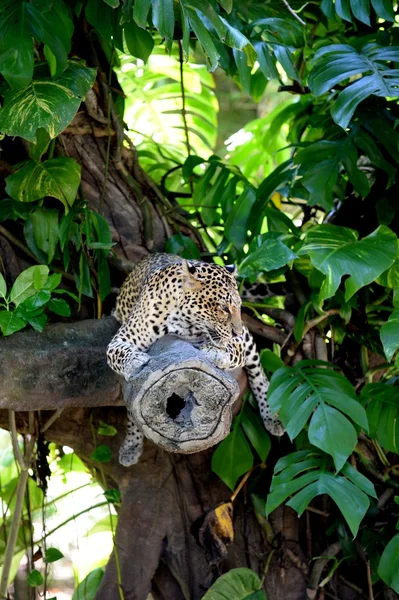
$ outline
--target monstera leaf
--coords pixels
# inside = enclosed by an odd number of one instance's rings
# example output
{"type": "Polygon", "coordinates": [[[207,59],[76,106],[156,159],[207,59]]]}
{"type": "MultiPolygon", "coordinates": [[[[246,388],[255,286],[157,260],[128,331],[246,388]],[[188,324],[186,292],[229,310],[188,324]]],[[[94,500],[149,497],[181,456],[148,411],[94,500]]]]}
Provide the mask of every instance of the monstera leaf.
{"type": "Polygon", "coordinates": [[[277,370],[272,376],[268,393],[268,400],[273,413],[279,412],[280,418],[290,438],[294,439],[305,426],[310,417],[308,436],[311,443],[333,457],[336,469],[340,470],[357,443],[357,434],[352,421],[367,431],[368,425],[365,410],[357,400],[353,387],[345,377],[330,368],[331,364],[320,361],[299,361],[294,367],[283,367],[277,370]]]}
{"type": "Polygon", "coordinates": [[[365,386],[361,393],[361,397],[365,405],[370,428],[370,436],[378,440],[382,447],[392,452],[399,453],[399,387],[388,385],[381,383],[373,383],[365,386]]]}
{"type": "Polygon", "coordinates": [[[360,288],[371,283],[385,271],[391,267],[398,255],[398,241],[396,236],[387,226],[381,226],[368,236],[359,241],[357,232],[344,227],[325,224],[310,228],[306,235],[304,244],[297,254],[301,256],[309,255],[312,265],[326,275],[320,291],[320,301],[329,298],[335,294],[344,275],[351,275],[345,282],[345,300],[349,300],[360,288]]]}
{"type": "Polygon", "coordinates": [[[398,95],[399,77],[399,70],[390,68],[387,63],[391,61],[399,61],[399,47],[385,47],[372,43],[368,43],[359,52],[351,46],[342,44],[334,44],[320,48],[316,53],[313,60],[314,67],[309,77],[309,85],[313,93],[319,96],[334,88],[338,84],[354,76],[362,75],[362,77],[349,85],[340,93],[331,110],[332,117],[337,124],[346,129],[358,104],[373,94],[382,97],[394,97],[398,95]]]}
{"type": "Polygon", "coordinates": [[[266,512],[267,516],[289,497],[293,495],[287,504],[301,515],[313,498],[323,494],[329,495],[338,506],[349,526],[353,535],[356,536],[360,523],[364,517],[370,503],[368,496],[377,497],[372,483],[348,463],[343,466],[340,475],[335,475],[331,472],[332,466],[331,461],[311,450],[306,450],[293,453],[280,459],[276,464],[266,505],[266,512]]]}

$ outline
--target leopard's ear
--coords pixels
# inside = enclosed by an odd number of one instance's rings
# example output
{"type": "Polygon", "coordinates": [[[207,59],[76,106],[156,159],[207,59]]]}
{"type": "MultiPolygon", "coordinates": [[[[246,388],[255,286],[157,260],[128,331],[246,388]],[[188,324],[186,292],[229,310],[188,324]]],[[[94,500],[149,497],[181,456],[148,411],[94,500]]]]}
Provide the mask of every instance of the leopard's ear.
{"type": "Polygon", "coordinates": [[[237,265],[236,264],[232,264],[230,265],[226,265],[225,267],[228,272],[236,277],[237,277],[238,273],[237,265]]]}
{"type": "Polygon", "coordinates": [[[195,265],[184,259],[182,261],[182,277],[183,289],[187,291],[193,291],[201,287],[201,281],[199,280],[197,271],[195,265]]]}

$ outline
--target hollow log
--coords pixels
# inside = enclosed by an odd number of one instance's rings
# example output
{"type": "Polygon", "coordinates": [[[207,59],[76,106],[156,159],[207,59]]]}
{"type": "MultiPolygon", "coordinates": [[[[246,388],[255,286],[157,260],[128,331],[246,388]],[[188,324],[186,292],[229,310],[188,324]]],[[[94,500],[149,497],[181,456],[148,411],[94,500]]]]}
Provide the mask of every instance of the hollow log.
{"type": "Polygon", "coordinates": [[[136,423],[145,436],[167,451],[187,454],[201,451],[218,443],[229,433],[232,419],[232,406],[239,396],[240,391],[239,386],[232,375],[213,366],[200,351],[187,342],[169,335],[154,343],[147,353],[151,358],[150,362],[134,377],[122,386],[125,402],[132,413],[136,423]]]}

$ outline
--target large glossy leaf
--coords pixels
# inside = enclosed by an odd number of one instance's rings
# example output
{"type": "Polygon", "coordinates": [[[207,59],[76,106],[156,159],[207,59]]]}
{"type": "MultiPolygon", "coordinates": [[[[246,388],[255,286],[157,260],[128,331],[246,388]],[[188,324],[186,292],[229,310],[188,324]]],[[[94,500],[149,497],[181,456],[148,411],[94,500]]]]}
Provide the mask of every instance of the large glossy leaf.
{"type": "Polygon", "coordinates": [[[50,196],[59,199],[64,205],[66,209],[74,203],[80,180],[80,175],[81,167],[74,159],[67,157],[56,157],[43,162],[29,161],[22,166],[17,172],[7,178],[7,182],[6,191],[12,198],[21,202],[32,202],[46,196],[50,196]]]}
{"type": "Polygon", "coordinates": [[[331,110],[332,116],[336,123],[345,129],[348,125],[358,104],[373,94],[382,97],[389,97],[396,96],[399,84],[399,70],[389,68],[387,64],[390,61],[399,62],[399,47],[386,47],[380,46],[375,43],[369,43],[364,46],[359,53],[353,46],[341,44],[334,44],[323,47],[317,51],[313,60],[314,67],[309,77],[309,86],[317,96],[324,94],[338,84],[355,76],[362,75],[362,77],[349,85],[340,93],[331,110]]]}
{"type": "Polygon", "coordinates": [[[32,296],[44,286],[48,278],[49,268],[44,265],[31,266],[25,270],[18,276],[13,285],[10,292],[10,301],[17,306],[26,299],[32,296]]]}
{"type": "Polygon", "coordinates": [[[42,207],[38,207],[29,217],[32,223],[33,234],[36,246],[47,255],[47,263],[51,262],[54,256],[58,240],[58,233],[59,229],[58,225],[59,213],[56,209],[46,209],[42,207]]]}
{"type": "Polygon", "coordinates": [[[104,571],[100,568],[96,568],[87,575],[79,584],[74,591],[72,598],[72,600],[94,600],[97,591],[99,587],[104,574],[104,571]]]}
{"type": "Polygon", "coordinates": [[[390,361],[399,347],[399,310],[395,310],[391,315],[388,320],[381,328],[381,340],[383,344],[385,354],[389,362],[390,361]]]}
{"type": "Polygon", "coordinates": [[[34,65],[33,42],[32,37],[46,45],[50,50],[55,59],[55,74],[60,75],[66,67],[73,27],[66,4],[61,0],[57,0],[51,3],[49,10],[43,11],[40,6],[35,3],[24,0],[0,0],[0,71],[11,87],[15,89],[27,86],[32,78],[34,65]]]}
{"type": "Polygon", "coordinates": [[[253,456],[250,447],[242,430],[238,418],[234,422],[232,432],[219,444],[212,457],[212,469],[224,482],[229,487],[233,490],[238,478],[250,470],[253,464],[253,456]]]}
{"type": "Polygon", "coordinates": [[[266,515],[268,515],[290,496],[294,494],[287,504],[301,515],[312,499],[321,494],[328,494],[337,504],[355,537],[360,523],[363,519],[369,505],[368,495],[376,498],[374,487],[371,482],[348,463],[345,463],[340,475],[333,475],[331,471],[332,466],[331,460],[316,453],[312,450],[305,450],[288,455],[279,460],[276,465],[266,506],[266,515]]]}
{"type": "Polygon", "coordinates": [[[340,476],[335,476],[329,473],[321,473],[317,481],[311,484],[296,494],[287,504],[301,515],[312,499],[319,495],[328,494],[336,503],[348,524],[354,538],[357,534],[360,524],[364,517],[370,504],[369,499],[365,493],[345,478],[340,476]]]}
{"type": "Polygon", "coordinates": [[[134,20],[132,20],[124,24],[124,32],[126,44],[130,54],[146,62],[152,51],[154,46],[154,40],[150,33],[136,24],[134,20]]]}
{"type": "Polygon", "coordinates": [[[308,254],[314,267],[327,276],[320,290],[320,299],[323,300],[334,295],[344,275],[351,275],[345,282],[345,299],[348,300],[362,287],[369,284],[373,281],[393,264],[398,254],[398,243],[396,235],[386,226],[381,226],[370,235],[358,241],[356,232],[347,228],[327,224],[317,226],[309,229],[306,235],[304,244],[298,252],[300,256],[308,254]]]}
{"type": "Polygon", "coordinates": [[[22,318],[17,316],[14,311],[10,311],[0,310],[0,330],[3,335],[6,336],[10,335],[22,329],[27,325],[27,321],[22,318]]]}
{"type": "Polygon", "coordinates": [[[256,276],[261,272],[265,272],[278,269],[298,257],[297,255],[280,240],[281,235],[274,232],[269,232],[263,236],[263,240],[258,248],[248,254],[239,266],[239,272],[243,277],[256,276]]]}
{"type": "Polygon", "coordinates": [[[378,568],[378,574],[384,582],[396,592],[399,593],[399,532],[390,541],[384,550],[383,554],[382,554],[378,568]]]}
{"type": "Polygon", "coordinates": [[[241,250],[247,240],[247,233],[249,226],[251,210],[256,200],[256,195],[254,190],[251,186],[246,186],[243,192],[237,199],[226,220],[225,227],[225,238],[234,245],[237,249],[241,250]]]}
{"type": "Polygon", "coordinates": [[[368,431],[368,424],[365,410],[357,400],[353,387],[345,377],[329,368],[324,368],[329,364],[316,361],[301,361],[291,368],[283,367],[277,370],[272,376],[268,393],[268,400],[273,413],[280,411],[280,418],[286,428],[288,435],[293,439],[298,435],[310,418],[309,431],[309,438],[310,442],[332,456],[337,470],[341,469],[347,458],[353,450],[357,441],[357,435],[352,421],[368,431]]]}
{"type": "Polygon", "coordinates": [[[259,416],[253,411],[248,402],[247,402],[244,407],[241,418],[241,424],[244,431],[262,462],[265,462],[271,447],[271,442],[269,437],[259,416]]]}
{"type": "Polygon", "coordinates": [[[17,90],[10,89],[4,92],[4,103],[0,111],[0,131],[10,136],[20,136],[36,144],[36,132],[39,127],[46,130],[52,139],[57,136],[69,125],[76,113],[83,97],[92,86],[94,82],[96,71],[88,68],[76,62],[69,61],[68,66],[61,76],[53,80],[45,76],[37,76],[27,87],[17,90]]]}
{"type": "Polygon", "coordinates": [[[361,395],[365,405],[370,428],[370,436],[378,440],[382,447],[392,452],[399,453],[399,388],[381,383],[367,384],[363,389],[361,395]]]}
{"type": "Polygon", "coordinates": [[[313,143],[297,151],[294,159],[295,163],[300,164],[302,177],[301,183],[309,192],[308,205],[320,204],[326,210],[333,208],[334,188],[339,180],[341,170],[343,165],[350,181],[358,194],[362,197],[368,196],[369,185],[366,175],[357,167],[358,155],[355,145],[350,136],[345,137],[335,141],[323,140],[313,143]]]}
{"type": "Polygon", "coordinates": [[[262,585],[261,581],[256,573],[250,569],[244,568],[233,569],[219,577],[203,597],[203,600],[266,600],[266,596],[261,589],[262,585]]]}

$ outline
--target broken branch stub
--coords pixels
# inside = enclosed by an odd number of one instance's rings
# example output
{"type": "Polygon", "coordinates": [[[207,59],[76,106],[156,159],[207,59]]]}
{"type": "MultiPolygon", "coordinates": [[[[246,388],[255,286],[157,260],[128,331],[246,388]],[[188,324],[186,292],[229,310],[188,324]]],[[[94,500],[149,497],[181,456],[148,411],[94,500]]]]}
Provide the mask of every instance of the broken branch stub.
{"type": "Polygon", "coordinates": [[[147,353],[151,356],[150,362],[127,383],[123,385],[124,398],[128,408],[133,414],[136,423],[146,437],[167,451],[188,454],[201,451],[218,443],[229,433],[232,419],[232,406],[239,396],[240,391],[239,386],[231,374],[217,368],[208,361],[201,352],[189,343],[167,335],[153,344],[147,353]]]}

